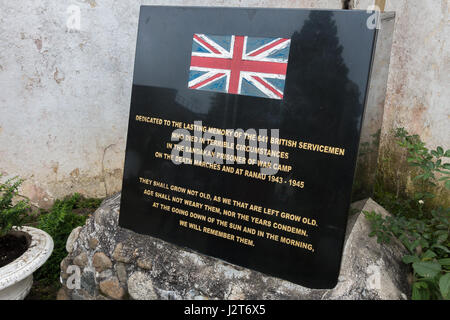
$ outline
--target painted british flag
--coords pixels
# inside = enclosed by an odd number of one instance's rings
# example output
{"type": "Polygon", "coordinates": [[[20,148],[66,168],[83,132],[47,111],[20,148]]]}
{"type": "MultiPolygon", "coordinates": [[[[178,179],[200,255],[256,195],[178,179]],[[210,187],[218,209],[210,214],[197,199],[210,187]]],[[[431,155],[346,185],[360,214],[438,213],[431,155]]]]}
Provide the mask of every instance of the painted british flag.
{"type": "Polygon", "coordinates": [[[243,36],[222,36],[199,34],[194,34],[188,87],[192,89],[212,91],[260,97],[276,99],[283,99],[284,90],[290,45],[290,39],[280,38],[262,38],[243,36]]]}

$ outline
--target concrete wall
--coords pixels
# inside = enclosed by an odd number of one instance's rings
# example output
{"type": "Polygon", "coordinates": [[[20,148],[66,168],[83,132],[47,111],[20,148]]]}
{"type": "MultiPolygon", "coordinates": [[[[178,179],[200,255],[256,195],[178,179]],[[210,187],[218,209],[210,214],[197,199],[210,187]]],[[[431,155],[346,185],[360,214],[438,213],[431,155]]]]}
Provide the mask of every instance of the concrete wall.
{"type": "MultiPolygon", "coordinates": [[[[396,29],[392,50],[390,72],[385,110],[383,135],[385,140],[390,128],[405,127],[411,132],[420,134],[423,139],[432,147],[440,145],[450,148],[450,92],[449,88],[450,78],[449,32],[448,15],[449,9],[448,0],[388,0],[386,4],[386,11],[395,11],[397,15],[396,20],[396,29]]],[[[356,8],[364,9],[370,1],[357,1],[356,8]]]]}
{"type": "MultiPolygon", "coordinates": [[[[388,83],[382,134],[379,169],[385,184],[390,187],[392,192],[401,193],[403,189],[410,193],[414,192],[415,188],[405,164],[405,152],[399,152],[394,140],[392,130],[401,127],[406,128],[410,133],[419,134],[430,148],[442,146],[446,149],[450,149],[450,94],[449,85],[450,81],[449,28],[448,20],[449,6],[449,0],[387,0],[386,11],[395,11],[397,16],[391,57],[390,74],[388,83]]],[[[449,205],[450,200],[449,192],[442,188],[437,188],[440,195],[436,200],[442,204],[449,205]]],[[[373,2],[369,0],[355,0],[355,8],[363,9],[373,2]]]]}
{"type": "MultiPolygon", "coordinates": [[[[257,7],[342,8],[342,0],[299,0],[295,1],[259,0],[228,1],[222,0],[193,1],[77,0],[36,0],[14,1],[0,0],[0,172],[8,176],[18,175],[26,179],[22,192],[36,204],[45,207],[55,199],[74,192],[80,192],[89,196],[100,197],[120,190],[131,89],[139,4],[203,5],[257,7]],[[67,20],[71,14],[67,10],[73,4],[80,8],[80,30],[67,28],[67,20]]],[[[443,145],[448,148],[450,133],[447,83],[448,84],[448,3],[444,0],[388,0],[387,9],[397,11],[397,25],[394,40],[391,70],[388,88],[388,100],[384,117],[383,144],[389,145],[389,130],[397,126],[404,126],[413,132],[418,133],[432,146],[443,145]]],[[[364,9],[371,1],[352,1],[355,7],[364,9]]]]}

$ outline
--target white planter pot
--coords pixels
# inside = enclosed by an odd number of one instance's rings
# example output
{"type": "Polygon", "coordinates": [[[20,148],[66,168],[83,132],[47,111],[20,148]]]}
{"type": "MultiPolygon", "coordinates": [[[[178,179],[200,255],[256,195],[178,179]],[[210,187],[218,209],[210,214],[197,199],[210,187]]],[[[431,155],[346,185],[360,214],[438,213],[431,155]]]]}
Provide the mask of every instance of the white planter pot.
{"type": "Polygon", "coordinates": [[[0,300],[23,300],[29,292],[33,282],[33,272],[45,263],[52,253],[54,244],[52,239],[45,231],[31,227],[22,227],[22,228],[16,230],[18,231],[27,233],[31,238],[31,242],[26,252],[25,252],[18,258],[9,264],[1,268],[0,269],[0,300]]]}

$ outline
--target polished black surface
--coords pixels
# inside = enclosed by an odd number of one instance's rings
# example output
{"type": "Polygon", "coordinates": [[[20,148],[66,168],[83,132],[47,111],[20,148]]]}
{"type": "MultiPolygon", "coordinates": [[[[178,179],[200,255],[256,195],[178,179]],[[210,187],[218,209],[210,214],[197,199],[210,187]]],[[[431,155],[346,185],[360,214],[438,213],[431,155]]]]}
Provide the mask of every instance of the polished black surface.
{"type": "MultiPolygon", "coordinates": [[[[362,11],[345,11],[272,9],[167,7],[142,6],[140,15],[120,214],[120,226],[146,234],[240,265],[307,286],[317,288],[330,288],[336,285],[339,272],[356,159],[376,31],[366,28],[367,13],[362,11]],[[280,137],[330,146],[338,146],[346,149],[344,157],[299,149],[295,151],[281,146],[280,151],[290,151],[289,164],[293,165],[293,172],[276,174],[287,179],[291,177],[305,181],[306,187],[301,189],[189,165],[175,165],[170,161],[154,158],[155,151],[168,152],[166,144],[170,139],[173,128],[152,125],[134,120],[137,114],[191,123],[200,119],[204,125],[222,128],[269,128],[280,129],[280,137]],[[292,213],[318,220],[319,227],[297,226],[308,231],[307,239],[278,231],[282,235],[312,243],[315,248],[313,252],[261,238],[246,236],[255,240],[255,248],[178,226],[180,216],[166,213],[152,207],[153,198],[143,195],[143,190],[149,187],[139,183],[139,176],[292,213]],[[187,89],[193,33],[291,38],[290,53],[283,101],[187,89]]],[[[229,229],[214,226],[215,229],[237,234],[229,229]]],[[[166,190],[167,194],[177,196],[181,194],[166,190]]],[[[281,218],[280,222],[296,226],[281,218]]],[[[184,217],[188,221],[197,222],[184,217]]]]}

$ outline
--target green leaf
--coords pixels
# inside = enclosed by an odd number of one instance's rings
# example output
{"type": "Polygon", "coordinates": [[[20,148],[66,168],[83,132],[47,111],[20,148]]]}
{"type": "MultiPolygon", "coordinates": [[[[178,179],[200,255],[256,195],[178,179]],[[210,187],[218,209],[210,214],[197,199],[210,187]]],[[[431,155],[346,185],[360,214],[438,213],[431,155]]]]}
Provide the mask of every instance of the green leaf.
{"type": "Polygon", "coordinates": [[[414,255],[405,255],[402,259],[402,261],[406,264],[410,264],[416,262],[420,262],[420,261],[419,257],[418,257],[414,255]]]}
{"type": "Polygon", "coordinates": [[[428,300],[430,297],[427,283],[423,282],[416,282],[413,284],[412,293],[412,300],[428,300]]]}
{"type": "Polygon", "coordinates": [[[446,258],[442,259],[439,259],[438,262],[443,266],[450,266],[450,258],[446,258]]]}
{"type": "Polygon", "coordinates": [[[436,253],[435,253],[431,250],[427,250],[422,256],[422,260],[428,260],[433,258],[437,256],[436,253]]]}
{"type": "Polygon", "coordinates": [[[432,248],[435,248],[440,249],[447,253],[450,253],[450,251],[447,247],[440,245],[433,245],[432,248]]]}
{"type": "Polygon", "coordinates": [[[436,243],[442,243],[447,240],[448,236],[448,232],[444,230],[439,230],[433,234],[436,236],[437,236],[436,243]]]}
{"type": "Polygon", "coordinates": [[[423,277],[432,278],[438,275],[441,270],[441,265],[437,262],[417,262],[413,263],[413,268],[416,273],[423,277]]]}
{"type": "Polygon", "coordinates": [[[437,152],[438,152],[440,156],[444,155],[444,151],[442,147],[438,146],[440,147],[437,147],[437,152]]]}
{"type": "Polygon", "coordinates": [[[439,288],[442,295],[444,299],[450,299],[450,273],[448,273],[446,274],[440,278],[439,283],[439,288]]]}

